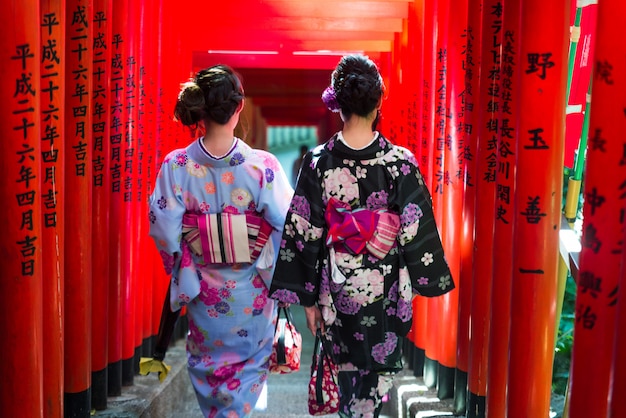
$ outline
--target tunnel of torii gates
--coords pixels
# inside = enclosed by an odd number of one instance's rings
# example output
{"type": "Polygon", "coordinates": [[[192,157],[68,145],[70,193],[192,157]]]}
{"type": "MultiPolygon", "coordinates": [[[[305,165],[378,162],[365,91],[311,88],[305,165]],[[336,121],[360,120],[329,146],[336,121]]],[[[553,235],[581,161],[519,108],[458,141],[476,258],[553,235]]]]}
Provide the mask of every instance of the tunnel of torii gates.
{"type": "Polygon", "coordinates": [[[626,304],[622,256],[626,177],[626,46],[622,35],[626,5],[623,0],[581,1],[551,0],[361,0],[357,1],[247,0],[228,2],[169,0],[0,1],[2,24],[0,81],[2,184],[1,248],[3,271],[0,290],[5,297],[0,313],[0,415],[8,417],[88,417],[92,409],[107,409],[107,396],[120,395],[123,386],[132,385],[139,355],[148,352],[156,334],[168,281],[148,232],[147,199],[161,160],[168,151],[191,142],[190,134],[173,121],[172,110],[181,83],[200,68],[217,63],[230,64],[242,75],[247,98],[240,134],[254,147],[266,148],[268,126],[316,125],[321,143],[340,127],[339,116],[324,109],[320,97],[342,52],[367,53],[379,66],[387,87],[380,131],[415,153],[432,194],[435,213],[457,290],[437,299],[414,298],[415,319],[407,350],[425,382],[469,417],[548,417],[556,329],[560,315],[564,278],[569,267],[577,283],[576,314],[566,416],[626,418],[626,355],[626,304]],[[584,202],[579,254],[571,252],[560,237],[575,221],[581,182],[584,202]],[[577,192],[572,200],[564,199],[564,183],[577,192]],[[574,168],[572,179],[564,179],[564,167],[574,168]]]}

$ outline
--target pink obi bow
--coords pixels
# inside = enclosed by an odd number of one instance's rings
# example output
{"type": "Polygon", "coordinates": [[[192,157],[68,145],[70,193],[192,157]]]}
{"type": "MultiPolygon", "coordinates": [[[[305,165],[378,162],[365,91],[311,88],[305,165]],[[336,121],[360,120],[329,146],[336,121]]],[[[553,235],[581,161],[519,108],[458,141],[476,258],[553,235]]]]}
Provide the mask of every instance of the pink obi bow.
{"type": "Polygon", "coordinates": [[[326,245],[331,246],[338,250],[343,247],[353,254],[363,254],[368,252],[379,259],[384,258],[389,251],[395,246],[397,234],[400,228],[399,215],[382,210],[371,210],[360,208],[352,210],[350,205],[331,196],[326,207],[325,218],[327,225],[329,226],[326,245]]]}
{"type": "Polygon", "coordinates": [[[206,214],[199,214],[185,213],[183,217],[183,237],[188,244],[192,252],[197,256],[201,256],[206,264],[255,262],[269,238],[273,227],[259,214],[232,214],[228,213],[206,214]]]}

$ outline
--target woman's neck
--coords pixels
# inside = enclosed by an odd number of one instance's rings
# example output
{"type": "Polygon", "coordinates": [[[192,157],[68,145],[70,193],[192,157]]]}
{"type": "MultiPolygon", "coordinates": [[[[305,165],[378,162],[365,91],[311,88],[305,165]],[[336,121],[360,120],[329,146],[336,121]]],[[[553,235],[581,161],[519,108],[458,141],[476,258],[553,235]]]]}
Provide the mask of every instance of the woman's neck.
{"type": "Polygon", "coordinates": [[[374,137],[374,132],[372,128],[372,119],[360,117],[353,115],[349,120],[345,122],[342,131],[342,135],[345,142],[351,147],[355,149],[360,149],[365,147],[370,144],[374,137]]]}
{"type": "Polygon", "coordinates": [[[202,143],[205,149],[213,156],[222,156],[228,153],[232,146],[234,139],[234,131],[224,126],[214,126],[207,130],[205,135],[202,139],[202,143]]]}

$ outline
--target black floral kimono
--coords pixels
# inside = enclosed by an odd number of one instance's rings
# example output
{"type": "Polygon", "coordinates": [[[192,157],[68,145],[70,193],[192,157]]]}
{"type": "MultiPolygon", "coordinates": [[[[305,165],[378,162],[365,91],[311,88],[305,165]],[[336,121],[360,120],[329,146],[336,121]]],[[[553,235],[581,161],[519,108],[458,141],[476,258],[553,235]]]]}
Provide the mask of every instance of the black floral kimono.
{"type": "Polygon", "coordinates": [[[409,332],[412,322],[412,298],[415,293],[429,297],[439,296],[453,289],[454,285],[446,260],[433,214],[431,198],[412,153],[403,147],[395,146],[380,134],[365,148],[356,150],[346,145],[339,132],[326,143],[317,147],[305,156],[285,224],[277,265],[270,290],[270,296],[284,302],[307,306],[318,305],[328,329],[333,337],[341,369],[392,373],[401,369],[401,339],[409,332]]]}

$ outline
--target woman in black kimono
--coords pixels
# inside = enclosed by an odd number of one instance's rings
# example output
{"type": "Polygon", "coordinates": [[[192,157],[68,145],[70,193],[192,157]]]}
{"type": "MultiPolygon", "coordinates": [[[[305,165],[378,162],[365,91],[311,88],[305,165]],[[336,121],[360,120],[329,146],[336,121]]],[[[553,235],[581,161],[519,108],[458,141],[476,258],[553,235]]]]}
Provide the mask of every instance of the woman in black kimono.
{"type": "Polygon", "coordinates": [[[341,131],[306,154],[287,217],[277,264],[270,291],[272,297],[284,302],[304,305],[308,328],[314,333],[320,327],[332,336],[339,363],[340,406],[339,415],[343,417],[377,417],[382,407],[382,399],[391,387],[393,377],[402,367],[401,355],[402,339],[412,327],[412,295],[439,296],[454,288],[433,214],[431,198],[413,155],[409,150],[395,145],[375,130],[383,95],[383,81],[375,64],[365,56],[349,55],[342,58],[332,75],[332,81],[322,97],[329,110],[339,111],[344,124],[341,131]]]}

